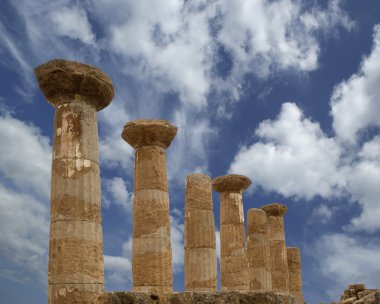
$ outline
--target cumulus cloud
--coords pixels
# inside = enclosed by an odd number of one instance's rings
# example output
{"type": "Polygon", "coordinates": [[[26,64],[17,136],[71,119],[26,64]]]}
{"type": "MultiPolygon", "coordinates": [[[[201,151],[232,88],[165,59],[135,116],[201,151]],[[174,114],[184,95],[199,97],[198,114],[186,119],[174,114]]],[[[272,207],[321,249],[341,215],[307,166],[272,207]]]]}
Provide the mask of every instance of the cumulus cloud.
{"type": "Polygon", "coordinates": [[[105,207],[109,207],[111,203],[120,206],[128,213],[132,213],[132,208],[133,194],[128,191],[127,183],[123,178],[119,177],[115,177],[111,179],[103,179],[103,188],[105,193],[103,195],[103,202],[105,205],[105,207]]]}
{"type": "Polygon", "coordinates": [[[86,44],[94,45],[96,41],[95,40],[95,36],[91,29],[91,25],[88,20],[87,14],[85,10],[77,7],[62,7],[61,9],[52,11],[50,12],[50,16],[51,20],[55,27],[55,30],[58,35],[65,36],[73,39],[77,39],[86,44]]]}
{"type": "Polygon", "coordinates": [[[333,127],[339,139],[352,144],[356,142],[358,132],[370,126],[380,126],[380,90],[378,84],[380,80],[380,25],[376,25],[374,29],[372,50],[370,54],[363,58],[358,72],[352,75],[349,79],[342,82],[336,86],[331,98],[331,113],[333,117],[333,127]]]}
{"type": "Polygon", "coordinates": [[[346,287],[354,282],[358,282],[366,284],[368,288],[378,288],[378,283],[380,279],[380,267],[378,261],[380,254],[380,247],[377,242],[372,239],[368,239],[364,238],[360,239],[342,234],[329,234],[320,238],[315,244],[315,252],[319,258],[319,262],[318,266],[320,271],[331,280],[336,283],[327,291],[332,299],[336,299],[346,287]]]}
{"type": "Polygon", "coordinates": [[[269,191],[274,191],[286,196],[291,196],[310,199],[318,195],[323,197],[328,198],[340,193],[346,182],[343,174],[339,166],[341,154],[341,150],[333,138],[326,137],[322,131],[319,124],[304,116],[301,110],[293,103],[283,103],[279,116],[274,120],[267,120],[261,123],[255,132],[259,141],[249,146],[241,146],[228,172],[244,174],[250,177],[258,185],[269,191]]]}
{"type": "Polygon", "coordinates": [[[48,202],[50,182],[51,150],[48,138],[42,135],[40,130],[32,124],[17,119],[3,109],[0,114],[0,207],[2,211],[0,215],[0,255],[12,270],[4,273],[26,281],[37,280],[40,284],[45,285],[47,281],[46,277],[47,267],[49,224],[49,215],[48,202]]]}

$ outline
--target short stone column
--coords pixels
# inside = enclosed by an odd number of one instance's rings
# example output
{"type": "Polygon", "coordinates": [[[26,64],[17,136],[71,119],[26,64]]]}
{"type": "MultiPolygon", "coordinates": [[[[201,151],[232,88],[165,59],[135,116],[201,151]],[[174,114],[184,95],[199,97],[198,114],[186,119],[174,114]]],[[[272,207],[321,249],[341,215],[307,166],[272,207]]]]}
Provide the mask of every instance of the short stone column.
{"type": "Polygon", "coordinates": [[[104,279],[100,181],[97,118],[97,112],[107,106],[113,97],[114,93],[111,79],[95,67],[75,62],[60,60],[53,60],[36,68],[35,73],[41,90],[46,98],[55,108],[54,136],[53,145],[51,187],[51,208],[50,241],[48,275],[48,304],[77,303],[94,303],[97,298],[103,291],[104,279]]]}
{"type": "Polygon", "coordinates": [[[220,270],[221,276],[221,287],[222,291],[237,290],[249,290],[248,265],[246,253],[244,218],[244,212],[242,198],[242,192],[248,188],[251,183],[250,179],[241,175],[231,174],[229,175],[221,176],[214,179],[212,183],[213,188],[216,192],[220,192],[220,218],[221,266],[220,270]]]}
{"type": "Polygon", "coordinates": [[[249,272],[250,290],[255,291],[259,290],[266,291],[272,291],[272,281],[270,267],[270,254],[268,238],[267,216],[264,210],[256,208],[252,208],[248,210],[247,217],[248,232],[247,241],[247,253],[249,272]]]}
{"type": "Polygon", "coordinates": [[[297,300],[297,304],[303,304],[302,283],[302,278],[301,259],[300,252],[299,248],[295,247],[287,247],[287,255],[289,275],[289,288],[290,294],[294,296],[297,300]]]}
{"type": "Polygon", "coordinates": [[[284,205],[278,203],[274,203],[260,207],[266,212],[268,219],[268,234],[270,253],[272,281],[272,289],[274,292],[289,293],[289,278],[287,256],[287,252],[285,239],[284,222],[284,218],[283,218],[287,211],[287,207],[284,205]]]}
{"type": "Polygon", "coordinates": [[[161,294],[172,292],[172,257],[170,233],[170,224],[169,203],[168,184],[166,164],[166,151],[176,134],[177,128],[164,120],[137,120],[126,123],[121,137],[135,149],[134,193],[133,206],[133,232],[132,255],[132,283],[134,291],[153,291],[161,294]]]}
{"type": "Polygon", "coordinates": [[[211,183],[211,178],[204,174],[196,173],[186,176],[185,205],[184,242],[185,264],[184,262],[185,286],[186,291],[216,291],[217,285],[217,261],[216,252],[215,229],[211,183]]]}

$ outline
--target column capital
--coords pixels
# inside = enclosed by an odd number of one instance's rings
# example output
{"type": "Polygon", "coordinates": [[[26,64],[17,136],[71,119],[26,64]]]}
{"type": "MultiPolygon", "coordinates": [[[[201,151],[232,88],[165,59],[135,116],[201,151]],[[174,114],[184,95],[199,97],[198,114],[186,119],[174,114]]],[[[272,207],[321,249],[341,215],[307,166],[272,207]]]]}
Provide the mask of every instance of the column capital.
{"type": "Polygon", "coordinates": [[[83,100],[96,107],[97,112],[109,105],[114,95],[114,90],[111,79],[99,69],[93,66],[77,62],[58,59],[50,61],[35,68],[35,72],[40,88],[48,102],[57,107],[62,104],[70,102],[70,100],[78,100],[78,95],[80,100],[83,100]]]}
{"type": "Polygon", "coordinates": [[[159,146],[165,149],[169,147],[177,132],[177,127],[172,125],[166,120],[157,120],[141,119],[137,120],[131,121],[125,124],[124,128],[121,135],[124,140],[136,149],[140,147],[152,145],[159,146]]]}
{"type": "Polygon", "coordinates": [[[214,191],[219,192],[236,192],[241,193],[247,189],[251,184],[251,180],[247,177],[242,175],[234,174],[227,174],[229,175],[220,176],[213,179],[212,184],[214,191]]]}
{"type": "Polygon", "coordinates": [[[266,212],[267,216],[274,216],[281,217],[285,215],[287,213],[288,209],[286,205],[278,203],[274,203],[266,205],[265,205],[260,208],[262,209],[266,212]]]}

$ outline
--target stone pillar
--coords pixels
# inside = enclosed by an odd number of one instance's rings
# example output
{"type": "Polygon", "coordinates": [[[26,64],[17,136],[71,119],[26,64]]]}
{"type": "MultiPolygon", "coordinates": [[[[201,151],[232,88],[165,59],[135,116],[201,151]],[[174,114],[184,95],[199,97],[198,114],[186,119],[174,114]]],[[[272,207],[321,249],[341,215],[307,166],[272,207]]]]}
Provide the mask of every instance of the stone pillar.
{"type": "Polygon", "coordinates": [[[100,181],[98,143],[97,112],[107,106],[113,97],[114,93],[111,79],[95,67],[79,63],[62,60],[53,60],[36,68],[35,73],[41,90],[46,98],[55,108],[54,136],[53,145],[51,187],[51,211],[48,286],[48,304],[79,303],[94,303],[97,298],[103,291],[104,281],[100,181]]]}
{"type": "Polygon", "coordinates": [[[168,183],[166,167],[166,151],[176,134],[177,128],[164,120],[137,120],[126,123],[121,137],[135,149],[134,195],[133,204],[133,232],[132,255],[132,283],[134,291],[153,291],[161,294],[172,292],[172,258],[170,232],[170,223],[169,204],[168,183]]]}
{"type": "Polygon", "coordinates": [[[186,182],[185,203],[184,242],[185,262],[184,266],[185,280],[185,287],[186,291],[207,291],[211,292],[216,291],[217,285],[217,260],[216,253],[215,230],[213,207],[212,196],[211,181],[210,177],[204,174],[196,173],[186,176],[186,182]]]}
{"type": "Polygon", "coordinates": [[[287,247],[287,257],[289,273],[289,288],[290,294],[294,296],[297,300],[297,304],[303,304],[302,283],[301,257],[299,248],[295,247],[287,247]]]}
{"type": "Polygon", "coordinates": [[[287,207],[284,205],[275,203],[264,206],[260,208],[266,212],[268,219],[268,228],[270,255],[271,265],[270,265],[272,277],[272,288],[274,292],[289,293],[289,278],[287,256],[287,252],[285,239],[284,222],[284,218],[283,218],[287,211],[287,207]]]}
{"type": "Polygon", "coordinates": [[[244,213],[242,198],[242,192],[248,188],[251,183],[250,179],[241,175],[231,174],[229,175],[221,176],[214,179],[212,183],[213,188],[216,192],[220,192],[220,199],[221,203],[220,212],[221,266],[220,270],[221,276],[221,287],[222,291],[237,290],[249,290],[248,265],[246,253],[245,238],[244,213]]]}
{"type": "Polygon", "coordinates": [[[268,237],[267,215],[262,209],[254,208],[248,209],[247,220],[248,227],[247,248],[247,253],[249,272],[250,290],[257,291],[257,290],[268,291],[272,291],[272,281],[270,267],[270,255],[268,237]]]}

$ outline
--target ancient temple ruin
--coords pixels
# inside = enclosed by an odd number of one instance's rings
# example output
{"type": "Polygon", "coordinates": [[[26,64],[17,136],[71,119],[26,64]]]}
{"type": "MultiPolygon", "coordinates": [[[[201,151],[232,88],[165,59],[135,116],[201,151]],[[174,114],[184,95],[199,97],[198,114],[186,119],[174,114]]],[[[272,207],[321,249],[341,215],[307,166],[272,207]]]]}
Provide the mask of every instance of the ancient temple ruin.
{"type": "Polygon", "coordinates": [[[137,120],[126,123],[122,132],[122,138],[135,149],[134,193],[133,208],[132,292],[108,293],[104,291],[103,244],[102,228],[97,118],[97,112],[109,105],[114,95],[114,91],[111,79],[97,68],[80,63],[62,60],[53,60],[36,68],[35,72],[41,90],[49,103],[55,107],[55,114],[51,190],[51,211],[48,292],[48,304],[131,303],[287,303],[303,303],[300,253],[298,248],[286,248],[284,218],[288,207],[278,203],[248,210],[248,236],[246,237],[242,194],[252,183],[248,177],[235,174],[221,176],[213,179],[204,174],[190,174],[186,177],[185,190],[184,270],[186,292],[173,292],[172,253],[171,248],[168,182],[166,168],[166,151],[175,137],[178,128],[163,120],[137,120]],[[221,291],[217,291],[217,261],[212,189],[220,194],[220,230],[221,246],[220,263],[221,291]]]}

